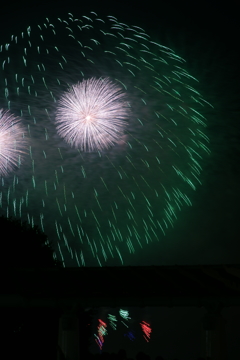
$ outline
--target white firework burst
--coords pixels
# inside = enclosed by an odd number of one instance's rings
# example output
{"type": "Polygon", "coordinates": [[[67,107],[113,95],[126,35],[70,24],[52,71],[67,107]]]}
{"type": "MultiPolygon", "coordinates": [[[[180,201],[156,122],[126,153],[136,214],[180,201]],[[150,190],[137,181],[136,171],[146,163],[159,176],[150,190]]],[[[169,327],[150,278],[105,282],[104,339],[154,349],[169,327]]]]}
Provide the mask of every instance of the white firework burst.
{"type": "Polygon", "coordinates": [[[20,123],[20,118],[15,116],[8,111],[4,111],[3,109],[0,109],[0,176],[5,176],[9,174],[16,166],[20,166],[22,156],[24,153],[25,144],[25,140],[23,135],[24,131],[20,123]]]}
{"type": "Polygon", "coordinates": [[[58,104],[55,121],[58,134],[68,143],[75,148],[79,148],[84,151],[90,151],[103,150],[110,147],[120,141],[126,127],[129,113],[129,107],[126,99],[126,95],[120,87],[108,78],[91,78],[71,86],[61,97],[58,104]]]}

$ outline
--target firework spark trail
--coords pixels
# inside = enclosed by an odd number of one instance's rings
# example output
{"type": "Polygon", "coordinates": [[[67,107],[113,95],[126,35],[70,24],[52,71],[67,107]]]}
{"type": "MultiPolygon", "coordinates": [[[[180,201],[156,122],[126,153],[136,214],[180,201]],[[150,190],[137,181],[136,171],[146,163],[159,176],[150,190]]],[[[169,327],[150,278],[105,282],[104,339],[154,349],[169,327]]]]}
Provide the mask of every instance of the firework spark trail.
{"type": "Polygon", "coordinates": [[[95,338],[96,338],[95,340],[100,349],[101,351],[105,340],[104,338],[108,333],[106,329],[107,325],[103,320],[99,319],[98,318],[99,323],[98,328],[98,335],[95,334],[95,338]]]}
{"type": "Polygon", "coordinates": [[[2,211],[10,215],[20,216],[31,224],[38,223],[56,244],[56,253],[66,264],[89,265],[102,265],[112,257],[124,264],[127,252],[135,255],[148,243],[161,240],[168,228],[173,226],[178,212],[185,205],[191,206],[191,192],[199,185],[202,159],[209,153],[207,137],[204,132],[206,120],[204,114],[208,104],[195,88],[197,81],[184,68],[184,61],[170,49],[154,42],[142,29],[120,23],[113,16],[100,20],[94,12],[88,17],[74,18],[70,13],[66,20],[58,19],[55,23],[46,19],[44,24],[27,28],[20,36],[12,36],[11,41],[0,48],[0,55],[2,60],[0,94],[1,106],[20,116],[27,128],[29,137],[29,158],[13,177],[9,177],[2,185],[2,211]],[[73,90],[84,84],[86,95],[88,86],[94,82],[98,82],[105,78],[113,87],[116,97],[120,97],[121,106],[114,100],[115,110],[120,108],[119,117],[114,117],[119,127],[103,146],[103,137],[81,138],[81,132],[72,134],[68,140],[73,147],[69,146],[57,133],[55,123],[59,124],[58,130],[65,141],[70,133],[59,119],[67,104],[62,100],[71,98],[73,90]],[[83,151],[94,148],[98,151],[83,151]]]}
{"type": "MultiPolygon", "coordinates": [[[[130,319],[128,310],[126,310],[120,309],[119,312],[120,315],[124,320],[129,321],[131,318],[130,319]]],[[[125,326],[128,328],[129,326],[126,322],[121,320],[121,321],[124,325],[125,326]]]]}
{"type": "Polygon", "coordinates": [[[108,319],[111,327],[115,330],[117,329],[117,320],[115,315],[109,314],[108,315],[108,319]]]}
{"type": "Polygon", "coordinates": [[[150,338],[150,333],[151,335],[152,330],[149,323],[148,323],[144,321],[143,320],[140,324],[141,327],[144,334],[143,336],[146,341],[149,342],[150,338]]]}

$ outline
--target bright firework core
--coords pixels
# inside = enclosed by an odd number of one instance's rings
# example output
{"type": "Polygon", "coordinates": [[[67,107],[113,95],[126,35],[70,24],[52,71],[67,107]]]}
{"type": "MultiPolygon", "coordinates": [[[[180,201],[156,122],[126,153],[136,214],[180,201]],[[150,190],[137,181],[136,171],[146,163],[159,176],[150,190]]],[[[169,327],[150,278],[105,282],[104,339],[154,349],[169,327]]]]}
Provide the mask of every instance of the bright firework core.
{"type": "Polygon", "coordinates": [[[79,148],[84,151],[92,151],[103,150],[110,147],[119,141],[123,135],[126,127],[129,114],[129,107],[126,99],[126,95],[123,91],[120,86],[116,84],[108,78],[91,78],[71,86],[61,97],[58,103],[55,120],[58,134],[68,143],[75,148],[79,148]]]}
{"type": "Polygon", "coordinates": [[[23,136],[24,131],[22,126],[20,122],[20,118],[15,116],[8,111],[4,111],[0,108],[0,176],[5,176],[12,172],[15,167],[20,166],[21,162],[21,158],[24,153],[26,142],[23,136]]]}

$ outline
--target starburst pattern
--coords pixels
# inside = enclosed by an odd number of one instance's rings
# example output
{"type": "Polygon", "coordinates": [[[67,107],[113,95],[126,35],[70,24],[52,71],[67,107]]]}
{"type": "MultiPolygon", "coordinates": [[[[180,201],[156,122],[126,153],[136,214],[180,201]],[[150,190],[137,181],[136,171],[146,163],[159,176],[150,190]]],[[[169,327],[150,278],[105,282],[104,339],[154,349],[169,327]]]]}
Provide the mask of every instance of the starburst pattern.
{"type": "Polygon", "coordinates": [[[29,27],[18,36],[12,36],[11,40],[0,48],[1,63],[0,90],[1,106],[9,109],[20,117],[28,129],[29,141],[29,157],[24,166],[6,182],[2,184],[1,211],[41,226],[55,244],[56,256],[63,260],[65,265],[102,265],[113,259],[114,263],[124,264],[128,257],[135,256],[149,243],[161,241],[168,228],[173,226],[179,211],[186,205],[191,206],[191,194],[201,182],[202,162],[208,152],[208,138],[205,133],[206,121],[206,110],[210,107],[197,89],[198,81],[186,71],[186,62],[172,50],[153,41],[144,30],[136,26],[128,26],[111,16],[101,20],[95,13],[77,19],[71,13],[66,19],[48,20],[37,26],[29,27]],[[100,85],[106,100],[112,92],[111,102],[102,104],[103,116],[96,116],[89,90],[93,86],[100,85]],[[80,114],[68,116],[72,106],[71,98],[84,99],[80,114]],[[91,127],[101,120],[114,121],[114,129],[91,127]],[[78,131],[70,126],[72,119],[85,119],[84,129],[78,131]],[[114,108],[114,116],[107,116],[108,105],[114,108]],[[87,107],[87,98],[91,100],[91,106],[87,107]],[[91,126],[85,126],[90,121],[91,126]]]}
{"type": "Polygon", "coordinates": [[[25,144],[26,142],[24,138],[24,131],[21,125],[21,119],[15,116],[8,111],[4,111],[3,109],[0,109],[0,176],[5,176],[12,172],[16,167],[20,166],[23,157],[25,144]]]}
{"type": "Polygon", "coordinates": [[[70,144],[84,151],[102,150],[111,146],[118,142],[123,135],[123,130],[126,125],[126,121],[128,116],[128,109],[127,104],[124,100],[124,94],[121,88],[108,79],[99,79],[91,78],[73,86],[60,98],[55,120],[58,133],[62,137],[70,144]]]}

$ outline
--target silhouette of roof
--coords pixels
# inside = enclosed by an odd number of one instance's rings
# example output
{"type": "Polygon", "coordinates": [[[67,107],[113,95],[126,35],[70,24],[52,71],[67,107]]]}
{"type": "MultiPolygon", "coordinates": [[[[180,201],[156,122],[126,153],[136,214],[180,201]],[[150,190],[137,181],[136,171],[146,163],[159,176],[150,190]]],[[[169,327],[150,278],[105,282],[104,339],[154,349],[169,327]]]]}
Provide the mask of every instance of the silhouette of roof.
{"type": "Polygon", "coordinates": [[[0,291],[0,306],[32,306],[61,307],[76,303],[85,307],[118,306],[203,306],[216,302],[223,306],[240,305],[240,265],[207,265],[185,266],[173,266],[95,267],[53,269],[16,269],[12,268],[6,269],[2,272],[0,291]]]}

